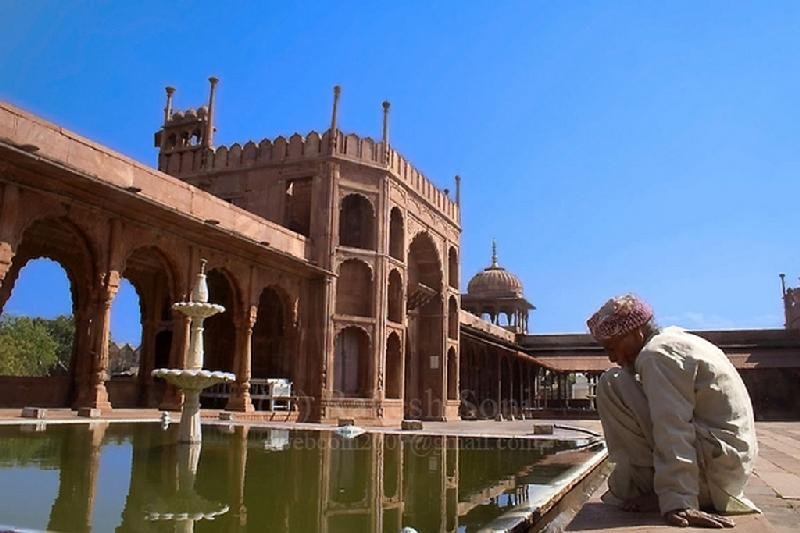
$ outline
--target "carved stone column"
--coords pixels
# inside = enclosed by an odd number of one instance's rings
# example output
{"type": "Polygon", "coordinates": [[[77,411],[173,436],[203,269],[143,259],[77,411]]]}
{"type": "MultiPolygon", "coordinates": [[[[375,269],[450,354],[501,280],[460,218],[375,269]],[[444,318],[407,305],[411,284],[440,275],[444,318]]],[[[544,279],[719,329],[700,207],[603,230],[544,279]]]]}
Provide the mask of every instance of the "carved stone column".
{"type": "Polygon", "coordinates": [[[233,390],[225,409],[232,411],[249,412],[254,411],[249,391],[251,375],[251,360],[252,332],[257,316],[257,306],[250,306],[243,317],[238,320],[236,326],[236,338],[235,371],[237,379],[233,386],[233,390]]]}
{"type": "Polygon", "coordinates": [[[155,360],[155,338],[159,322],[152,316],[148,316],[142,324],[142,331],[139,368],[139,382],[141,389],[141,404],[147,407],[154,407],[156,403],[154,387],[154,382],[151,372],[154,368],[155,360]]]}
{"type": "MultiPolygon", "coordinates": [[[[188,351],[190,335],[189,332],[190,326],[190,322],[187,316],[172,309],[173,333],[169,359],[169,368],[185,368],[186,355],[188,351]]],[[[170,384],[166,384],[165,391],[159,407],[160,410],[174,411],[181,411],[183,400],[183,395],[179,388],[170,384]]]]}
{"type": "Polygon", "coordinates": [[[499,353],[495,352],[496,357],[495,376],[496,397],[495,416],[495,420],[500,421],[502,420],[502,407],[503,403],[502,392],[503,387],[502,372],[502,363],[503,365],[502,357],[499,353]]]}
{"type": "Polygon", "coordinates": [[[18,188],[14,185],[8,183],[4,184],[0,183],[0,287],[2,287],[5,276],[11,266],[11,262],[14,255],[13,236],[15,232],[18,219],[20,201],[18,188]]]}
{"type": "Polygon", "coordinates": [[[84,305],[79,307],[74,307],[73,312],[75,323],[75,330],[71,360],[70,367],[70,374],[72,377],[72,388],[70,394],[70,398],[75,398],[71,405],[76,409],[79,407],[78,402],[81,388],[85,383],[90,370],[91,363],[89,346],[91,342],[90,333],[90,322],[88,306],[84,305]]]}
{"type": "Polygon", "coordinates": [[[90,333],[91,343],[90,354],[91,358],[89,375],[80,379],[76,408],[87,407],[96,408],[102,411],[110,411],[111,407],[104,381],[108,378],[108,346],[110,335],[110,308],[119,286],[119,272],[111,270],[106,276],[104,284],[96,291],[91,312],[91,320],[90,333]]]}
{"type": "Polygon", "coordinates": [[[0,242],[0,287],[4,286],[3,285],[3,281],[7,273],[11,267],[12,260],[14,256],[14,253],[11,246],[10,242],[0,242]]]}

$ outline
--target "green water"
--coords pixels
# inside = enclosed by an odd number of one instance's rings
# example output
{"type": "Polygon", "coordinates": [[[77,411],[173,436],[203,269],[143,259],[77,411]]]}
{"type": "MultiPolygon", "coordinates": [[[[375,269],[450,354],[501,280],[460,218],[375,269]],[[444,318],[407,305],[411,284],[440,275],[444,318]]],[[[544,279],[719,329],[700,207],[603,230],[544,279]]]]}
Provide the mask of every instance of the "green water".
{"type": "Polygon", "coordinates": [[[372,531],[398,532],[405,526],[421,531],[476,531],[534,494],[539,495],[599,450],[575,448],[579,443],[538,440],[417,436],[369,433],[350,440],[329,432],[290,431],[228,426],[205,426],[195,476],[185,477],[190,448],[176,445],[177,428],[174,424],[164,431],[158,424],[91,424],[0,426],[0,525],[39,530],[74,531],[247,531],[347,532],[372,531]]]}

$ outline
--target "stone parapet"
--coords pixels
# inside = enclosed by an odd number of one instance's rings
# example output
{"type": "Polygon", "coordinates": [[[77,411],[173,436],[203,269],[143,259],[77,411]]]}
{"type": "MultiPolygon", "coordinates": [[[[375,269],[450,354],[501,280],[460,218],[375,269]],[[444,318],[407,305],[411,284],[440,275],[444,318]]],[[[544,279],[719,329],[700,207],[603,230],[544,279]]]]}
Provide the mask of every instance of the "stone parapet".
{"type": "Polygon", "coordinates": [[[394,177],[423,199],[438,212],[457,225],[459,221],[459,205],[443,191],[439,189],[404,157],[390,146],[386,151],[382,142],[352,134],[337,131],[333,154],[330,150],[330,130],[321,135],[313,130],[304,136],[296,133],[287,138],[281,135],[273,139],[264,139],[257,143],[249,141],[243,145],[236,143],[229,146],[219,146],[215,149],[199,148],[162,154],[159,161],[159,169],[171,175],[185,178],[212,171],[229,171],[329,157],[336,157],[380,168],[387,168],[394,177]]]}

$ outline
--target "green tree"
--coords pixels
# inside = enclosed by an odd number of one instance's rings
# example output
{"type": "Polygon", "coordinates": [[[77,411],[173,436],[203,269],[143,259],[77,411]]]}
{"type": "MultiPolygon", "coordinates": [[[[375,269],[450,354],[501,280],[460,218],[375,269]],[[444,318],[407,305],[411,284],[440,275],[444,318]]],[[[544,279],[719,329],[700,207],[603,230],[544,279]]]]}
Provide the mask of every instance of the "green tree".
{"type": "Polygon", "coordinates": [[[45,325],[50,335],[57,344],[57,368],[52,369],[52,373],[68,373],[70,368],[73,348],[73,340],[75,332],[74,316],[70,315],[61,315],[53,319],[35,319],[42,321],[45,325]]]}
{"type": "Polygon", "coordinates": [[[21,316],[7,316],[0,319],[0,375],[13,376],[48,376],[52,368],[58,364],[58,344],[53,338],[42,320],[21,316]]]}

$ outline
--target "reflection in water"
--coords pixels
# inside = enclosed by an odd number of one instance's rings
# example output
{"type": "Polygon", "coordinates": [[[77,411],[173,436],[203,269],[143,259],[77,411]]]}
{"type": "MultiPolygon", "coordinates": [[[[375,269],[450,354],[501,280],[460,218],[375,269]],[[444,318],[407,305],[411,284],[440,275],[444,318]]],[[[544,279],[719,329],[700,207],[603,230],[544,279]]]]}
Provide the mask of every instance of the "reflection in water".
{"type": "Polygon", "coordinates": [[[121,424],[95,423],[52,426],[40,432],[22,431],[20,427],[0,427],[0,492],[23,489],[5,486],[5,471],[22,475],[31,469],[59,469],[59,487],[45,524],[34,510],[42,508],[41,494],[30,493],[30,522],[7,525],[63,531],[90,531],[92,520],[117,523],[117,531],[300,531],[345,532],[374,531],[397,532],[406,526],[421,531],[475,531],[591,458],[597,448],[572,449],[576,445],[559,441],[366,434],[350,440],[328,432],[296,432],[236,426],[210,426],[205,433],[202,447],[174,444],[176,427],[163,430],[156,424],[121,424]],[[131,448],[131,464],[103,463],[104,480],[129,480],[122,515],[118,516],[122,501],[112,508],[104,498],[96,500],[94,495],[107,489],[98,485],[98,470],[105,443],[123,443],[131,448]]]}
{"type": "Polygon", "coordinates": [[[228,512],[229,507],[220,503],[211,502],[202,497],[195,491],[194,486],[201,449],[201,443],[180,443],[174,448],[177,452],[177,489],[173,492],[161,491],[154,496],[153,501],[147,505],[146,521],[175,521],[177,529],[184,532],[193,531],[194,522],[201,520],[212,520],[228,512]]]}

